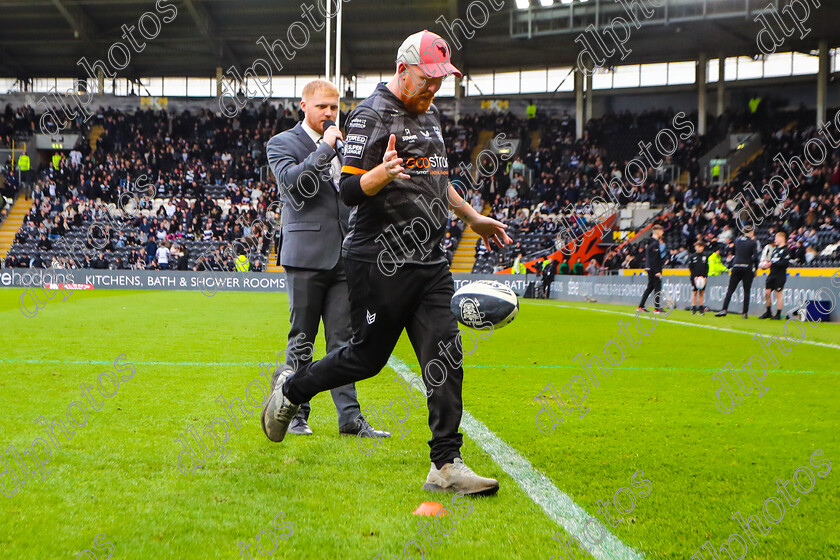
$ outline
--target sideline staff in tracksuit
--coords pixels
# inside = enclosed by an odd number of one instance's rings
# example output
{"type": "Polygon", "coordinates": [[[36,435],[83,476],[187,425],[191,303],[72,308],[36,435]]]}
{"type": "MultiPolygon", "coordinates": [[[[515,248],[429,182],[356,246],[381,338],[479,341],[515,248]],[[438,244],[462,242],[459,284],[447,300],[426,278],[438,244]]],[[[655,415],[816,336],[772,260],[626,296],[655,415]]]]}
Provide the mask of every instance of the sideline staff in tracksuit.
{"type": "Polygon", "coordinates": [[[726,316],[731,298],[739,283],[743,283],[744,294],[742,315],[745,320],[748,316],[750,291],[757,266],[760,251],[758,243],[754,238],[754,231],[750,231],[739,237],[734,241],[735,255],[731,269],[729,285],[722,308],[715,316],[720,317],[726,316]]]}
{"type": "Polygon", "coordinates": [[[655,313],[661,312],[661,292],[662,284],[661,280],[663,261],[662,250],[660,246],[664,231],[663,227],[657,224],[652,227],[652,238],[648,243],[645,250],[646,256],[646,269],[648,273],[648,283],[639,305],[639,310],[645,310],[645,305],[649,296],[653,293],[654,299],[655,313]]]}
{"type": "Polygon", "coordinates": [[[461,74],[450,62],[449,46],[438,35],[425,31],[409,36],[398,50],[396,72],[387,84],[381,84],[348,115],[340,189],[343,202],[353,207],[349,232],[343,243],[353,334],[350,344],[327,354],[323,359],[302,366],[298,371],[283,370],[263,411],[263,429],[271,441],[281,441],[299,405],[323,391],[371,377],[384,368],[402,332],[406,329],[423,372],[429,413],[431,467],[423,489],[488,495],[498,491],[498,481],[476,475],[461,459],[462,434],[458,432],[462,415],[463,358],[457,322],[449,306],[455,287],[441,244],[446,228],[450,208],[489,244],[491,238],[500,246],[511,242],[502,223],[476,212],[449,184],[447,158],[438,110],[431,102],[446,75],[461,74]]]}
{"type": "Polygon", "coordinates": [[[782,291],[786,282],[787,274],[787,269],[790,263],[790,253],[786,245],[787,237],[785,232],[780,231],[776,233],[774,240],[774,248],[770,257],[770,271],[766,278],[765,288],[766,312],[758,318],[763,319],[771,318],[775,320],[780,320],[783,303],[782,298],[782,291]],[[776,291],[777,310],[775,315],[772,314],[772,291],[776,291]]]}

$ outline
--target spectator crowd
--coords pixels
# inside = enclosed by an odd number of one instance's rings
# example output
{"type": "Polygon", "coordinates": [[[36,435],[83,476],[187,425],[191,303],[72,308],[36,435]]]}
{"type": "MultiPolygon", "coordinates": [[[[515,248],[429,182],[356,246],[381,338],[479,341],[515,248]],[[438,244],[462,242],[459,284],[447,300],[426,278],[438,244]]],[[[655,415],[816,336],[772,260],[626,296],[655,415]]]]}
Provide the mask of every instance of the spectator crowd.
{"type": "MultiPolygon", "coordinates": [[[[19,267],[79,266],[88,268],[182,269],[232,269],[245,247],[250,270],[264,270],[276,228],[265,227],[277,221],[277,188],[266,166],[264,143],[272,136],[295,125],[301,116],[296,109],[266,103],[248,106],[232,119],[205,110],[174,112],[145,109],[129,112],[101,108],[82,128],[84,138],[94,131],[95,147],[85,142],[38,170],[32,191],[34,202],[3,265],[19,267]],[[85,247],[71,260],[61,250],[70,241],[85,247]],[[90,224],[103,222],[109,226],[90,229],[90,224]],[[130,211],[122,203],[133,198],[130,211]]],[[[684,266],[698,237],[710,247],[719,246],[724,260],[735,235],[736,196],[752,183],[758,192],[775,175],[784,174],[775,156],[802,156],[804,144],[818,133],[804,118],[797,125],[762,131],[765,149],[730,181],[714,184],[700,178],[697,159],[744,118],[731,112],[711,122],[709,135],[688,137],[636,186],[622,173],[628,160],[636,156],[636,139],[651,139],[674,118],[673,110],[612,114],[587,122],[582,139],[575,139],[575,121],[568,113],[520,119],[510,113],[488,112],[452,118],[441,116],[451,178],[472,206],[508,224],[514,245],[490,251],[480,242],[476,244],[474,272],[493,272],[510,266],[518,255],[537,257],[559,250],[562,243],[591,229],[598,223],[595,196],[607,202],[610,214],[630,202],[667,208],[656,220],[664,226],[669,253],[667,266],[684,266]],[[509,153],[484,156],[475,169],[471,166],[482,130],[502,135],[516,148],[509,153]],[[617,179],[629,187],[605,192],[604,184],[617,179]],[[680,186],[680,172],[687,172],[691,182],[680,186]]],[[[809,175],[799,169],[798,187],[789,182],[785,199],[758,228],[758,239],[765,244],[779,228],[788,233],[793,258],[802,265],[834,262],[840,230],[840,155],[836,150],[809,175]]],[[[644,266],[640,247],[632,242],[614,247],[585,270],[590,273],[644,266]]],[[[32,108],[7,106],[0,116],[0,144],[34,131],[36,116],[32,108]]],[[[464,226],[452,219],[443,242],[450,261],[460,241],[464,226]]],[[[0,191],[11,198],[18,186],[14,175],[0,171],[0,191]]],[[[0,221],[9,210],[0,198],[0,221]]],[[[764,192],[765,204],[773,199],[764,192]]]]}

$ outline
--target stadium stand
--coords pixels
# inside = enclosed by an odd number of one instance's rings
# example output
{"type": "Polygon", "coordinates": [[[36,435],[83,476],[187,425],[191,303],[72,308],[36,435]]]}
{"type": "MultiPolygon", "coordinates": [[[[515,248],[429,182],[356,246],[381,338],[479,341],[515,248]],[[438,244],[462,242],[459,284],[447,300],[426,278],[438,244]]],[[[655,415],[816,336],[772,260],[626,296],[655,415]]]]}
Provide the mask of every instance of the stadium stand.
{"type": "MultiPolygon", "coordinates": [[[[96,136],[93,148],[84,143],[67,156],[62,156],[57,168],[48,166],[41,170],[33,192],[34,203],[16,236],[4,264],[9,267],[45,267],[56,266],[161,269],[158,251],[164,245],[173,255],[169,267],[190,270],[203,267],[231,270],[239,247],[250,247],[251,271],[263,271],[272,245],[262,227],[250,225],[267,220],[279,221],[279,216],[268,207],[277,197],[277,188],[265,165],[264,143],[275,134],[293,127],[299,117],[297,113],[265,103],[257,109],[251,106],[232,120],[207,112],[171,114],[165,111],[139,110],[133,113],[101,109],[94,120],[82,129],[83,134],[96,136]],[[109,223],[107,232],[93,223],[109,223]],[[73,254],[59,247],[79,247],[73,254]],[[199,256],[208,254],[206,264],[199,256]]],[[[457,122],[443,118],[443,132],[453,165],[469,164],[481,126],[495,126],[485,116],[465,116],[457,122]]],[[[9,143],[14,135],[21,144],[33,132],[37,116],[30,108],[13,109],[9,105],[2,117],[9,143]]],[[[463,230],[459,220],[448,227],[447,252],[451,260],[463,230]]],[[[505,117],[493,117],[496,129],[506,129],[505,117]]]]}
{"type": "MultiPolygon", "coordinates": [[[[674,256],[669,266],[676,267],[684,266],[688,251],[697,237],[702,238],[709,247],[719,244],[727,248],[738,233],[734,214],[741,208],[735,199],[738,193],[744,192],[752,204],[751,185],[759,194],[775,175],[786,179],[787,194],[783,203],[776,206],[769,193],[764,193],[762,203],[775,211],[756,225],[756,238],[763,245],[771,243],[776,231],[783,230],[788,234],[788,244],[797,267],[836,267],[840,265],[840,180],[840,153],[835,149],[822,165],[813,168],[806,162],[810,174],[796,168],[798,187],[790,180],[778,159],[779,154],[786,161],[802,156],[807,141],[818,136],[815,126],[798,123],[794,126],[781,128],[769,135],[759,156],[740,169],[732,182],[716,186],[703,182],[696,182],[686,189],[679,188],[675,197],[674,216],[664,220],[666,231],[665,239],[674,256]]],[[[777,199],[783,196],[777,181],[774,185],[777,199]]]]}
{"type": "MultiPolygon", "coordinates": [[[[761,188],[775,175],[782,175],[782,168],[772,158],[781,153],[786,160],[802,155],[805,143],[818,133],[813,125],[799,125],[797,120],[806,118],[801,111],[764,113],[755,117],[746,112],[727,111],[714,123],[710,134],[688,138],[657,170],[648,168],[648,178],[627,197],[616,191],[621,207],[655,205],[667,211],[656,219],[666,227],[665,241],[671,251],[666,267],[684,267],[695,238],[702,237],[708,246],[722,245],[724,262],[731,258],[730,245],[737,233],[734,212],[737,204],[734,197],[751,183],[761,188]],[[733,181],[715,185],[700,179],[696,162],[705,151],[733,131],[756,131],[765,139],[760,154],[739,169],[733,181]],[[687,184],[680,184],[672,169],[686,170],[693,179],[687,184]]],[[[593,227],[592,196],[603,196],[603,188],[593,178],[604,171],[604,161],[610,161],[608,175],[622,180],[620,169],[635,155],[633,148],[640,138],[651,139],[672,120],[673,112],[655,111],[636,115],[629,114],[611,115],[588,122],[583,139],[575,143],[561,128],[535,152],[525,156],[525,173],[533,172],[534,185],[522,184],[494,197],[492,214],[509,225],[515,244],[498,253],[491,253],[477,243],[474,272],[493,272],[508,267],[519,252],[524,252],[527,261],[560,248],[556,233],[562,226],[558,212],[571,206],[571,210],[562,214],[575,236],[593,227]],[[630,130],[630,134],[617,134],[622,130],[630,130]]],[[[805,267],[835,267],[840,265],[840,186],[840,154],[835,150],[824,164],[815,169],[809,178],[800,176],[802,186],[791,190],[783,220],[773,215],[757,226],[757,238],[761,244],[771,243],[773,234],[781,228],[789,234],[789,245],[797,265],[805,267]]],[[[645,264],[639,244],[630,243],[609,249],[601,258],[604,270],[642,268],[645,264]]],[[[512,170],[503,181],[514,182],[512,170]]]]}
{"type": "MultiPolygon", "coordinates": [[[[493,216],[509,224],[515,244],[493,255],[477,245],[476,262],[472,272],[483,273],[497,271],[508,266],[519,252],[534,256],[558,249],[557,232],[563,227],[561,217],[571,226],[574,236],[590,229],[595,222],[592,209],[593,197],[606,197],[603,188],[595,179],[600,175],[622,179],[621,170],[634,155],[630,141],[617,141],[617,131],[625,129],[642,131],[627,138],[650,138],[674,118],[674,111],[647,111],[637,115],[626,113],[609,115],[588,122],[582,139],[574,141],[574,121],[566,114],[549,122],[548,133],[543,135],[538,150],[526,152],[524,159],[517,159],[508,172],[496,178],[499,185],[508,185],[502,192],[494,192],[486,187],[482,190],[492,198],[493,216]],[[534,178],[532,183],[524,179],[525,175],[534,178]]],[[[712,138],[700,137],[681,142],[674,154],[667,157],[660,168],[648,172],[649,180],[634,188],[628,197],[616,189],[615,194],[621,206],[664,204],[674,195],[673,183],[677,178],[675,161],[689,162],[705,144],[712,143],[721,133],[712,138]]],[[[619,208],[613,204],[613,212],[619,208]]]]}
{"type": "MultiPolygon", "coordinates": [[[[57,167],[44,166],[36,182],[33,204],[16,235],[3,265],[21,267],[70,266],[116,268],[233,269],[233,258],[246,247],[252,271],[266,271],[272,243],[258,223],[280,219],[268,206],[277,198],[276,184],[265,167],[264,142],[273,135],[294,125],[299,117],[295,109],[265,104],[249,107],[231,120],[204,110],[175,112],[142,110],[132,113],[101,108],[94,119],[78,129],[91,140],[61,159],[57,167]],[[127,200],[132,191],[138,204],[130,213],[113,204],[127,200]],[[68,244],[80,248],[77,263],[66,259],[68,244]],[[103,228],[95,227],[88,236],[92,223],[109,222],[108,242],[103,228]]],[[[489,112],[442,119],[451,176],[472,206],[508,224],[514,245],[489,251],[474,234],[459,251],[464,233],[460,220],[451,221],[443,244],[452,267],[477,273],[497,272],[509,266],[520,252],[529,260],[558,250],[558,232],[567,224],[575,236],[594,226],[593,197],[606,195],[598,176],[627,181],[621,171],[638,152],[638,143],[653,137],[675,119],[674,110],[609,113],[586,124],[582,139],[574,140],[575,121],[567,112],[550,118],[520,119],[509,113],[489,112]],[[498,135],[520,140],[519,149],[499,165],[477,160],[479,148],[498,135]],[[485,175],[476,170],[496,170],[485,175]]],[[[769,100],[761,117],[729,110],[713,121],[706,135],[690,135],[657,169],[647,168],[646,179],[626,193],[612,189],[618,204],[609,204],[609,213],[625,208],[662,208],[658,221],[667,227],[665,239],[671,251],[668,267],[683,266],[695,237],[726,246],[733,237],[735,197],[747,184],[762,185],[781,170],[771,157],[801,155],[805,142],[817,133],[803,113],[774,112],[769,100]],[[715,186],[699,178],[698,159],[712,146],[733,131],[755,131],[761,134],[764,148],[729,181],[715,186]]],[[[836,266],[840,236],[840,161],[836,152],[790,195],[784,220],[771,217],[757,228],[759,242],[766,244],[779,227],[789,233],[793,255],[802,266],[836,266]]],[[[0,118],[0,140],[24,142],[35,128],[36,115],[30,107],[6,107],[0,118]]],[[[644,266],[638,245],[631,243],[608,249],[599,262],[605,271],[644,266]]],[[[8,177],[6,193],[15,196],[15,177],[8,177]]],[[[695,126],[697,114],[684,117],[695,126]]]]}

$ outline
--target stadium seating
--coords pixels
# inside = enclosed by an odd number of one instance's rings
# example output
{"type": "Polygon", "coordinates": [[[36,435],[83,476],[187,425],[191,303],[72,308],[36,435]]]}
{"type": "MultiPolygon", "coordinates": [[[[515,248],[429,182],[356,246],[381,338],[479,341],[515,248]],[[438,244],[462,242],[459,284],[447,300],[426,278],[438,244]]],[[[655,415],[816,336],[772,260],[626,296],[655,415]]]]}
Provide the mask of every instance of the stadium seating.
{"type": "MultiPolygon", "coordinates": [[[[191,270],[205,265],[200,255],[217,253],[207,266],[232,266],[234,241],[248,249],[264,271],[272,242],[258,229],[245,238],[243,228],[256,220],[277,220],[276,214],[265,215],[278,194],[262,148],[267,139],[293,126],[299,116],[292,109],[265,104],[247,109],[229,122],[207,111],[172,113],[138,110],[135,114],[103,109],[82,134],[97,128],[96,149],[82,146],[79,166],[65,156],[57,169],[41,169],[36,207],[24,221],[4,264],[8,266],[51,266],[53,258],[62,256],[53,235],[53,248],[39,248],[39,221],[53,225],[56,219],[79,212],[82,217],[69,221],[64,238],[86,248],[77,256],[83,267],[99,253],[86,234],[98,215],[95,202],[112,203],[111,220],[117,225],[103,256],[111,268],[158,268],[154,255],[142,255],[147,233],[139,228],[145,216],[155,232],[167,221],[167,230],[159,234],[187,255],[176,264],[191,270]],[[143,190],[130,183],[145,173],[155,193],[134,219],[112,206],[124,192],[143,190]],[[165,210],[177,201],[181,208],[175,216],[165,210]],[[49,209],[40,220],[36,215],[41,207],[49,209]]],[[[490,273],[509,266],[520,252],[528,259],[558,250],[558,232],[568,224],[576,236],[597,222],[591,203],[594,196],[609,198],[595,177],[620,178],[626,162],[637,155],[639,142],[653,137],[674,118],[671,109],[609,115],[587,122],[583,138],[574,141],[574,120],[567,114],[543,119],[537,124],[505,112],[462,115],[456,123],[444,115],[442,121],[452,179],[473,188],[494,217],[508,224],[513,245],[489,251],[477,241],[472,273],[490,273]],[[526,140],[492,176],[465,177],[459,166],[473,164],[482,131],[526,140]]],[[[734,128],[747,125],[744,115],[728,111],[712,123],[709,134],[683,141],[659,170],[648,169],[648,179],[627,195],[615,190],[621,208],[656,207],[665,211],[656,219],[665,226],[667,246],[676,250],[667,266],[682,266],[695,237],[701,236],[710,244],[717,243],[725,222],[732,222],[733,196],[750,182],[763,186],[780,169],[772,160],[773,154],[800,155],[806,141],[815,134],[813,125],[782,126],[792,117],[783,113],[771,121],[776,130],[764,130],[764,151],[739,170],[733,181],[716,187],[698,179],[696,159],[734,128]],[[692,178],[691,184],[679,184],[686,170],[692,178]]],[[[780,227],[788,231],[793,255],[802,266],[832,266],[840,260],[840,205],[837,200],[840,168],[835,154],[792,197],[792,209],[782,221],[770,217],[757,228],[757,238],[764,245],[780,227]]],[[[0,116],[0,142],[26,138],[34,129],[35,115],[29,108],[7,108],[0,116]]],[[[640,245],[631,243],[607,253],[602,260],[606,270],[644,266],[640,245]]],[[[450,260],[459,243],[462,229],[450,223],[446,250],[450,260]]]]}
{"type": "MultiPolygon", "coordinates": [[[[82,220],[69,226],[62,236],[69,240],[79,240],[86,248],[76,256],[86,266],[85,257],[94,258],[98,252],[86,239],[88,229],[94,220],[88,203],[94,200],[112,204],[111,216],[120,224],[104,256],[110,267],[156,268],[155,256],[149,255],[140,264],[124,262],[132,250],[141,252],[145,234],[138,229],[140,218],[147,217],[156,229],[165,219],[157,213],[166,202],[182,195],[188,206],[178,224],[171,224],[165,236],[187,250],[189,257],[184,263],[190,269],[202,266],[199,256],[209,248],[226,251],[232,242],[259,247],[263,267],[269,253],[271,239],[241,239],[234,233],[237,220],[243,225],[265,219],[268,205],[277,198],[276,186],[264,154],[264,143],[272,136],[293,126],[301,115],[263,103],[258,109],[250,107],[233,119],[215,116],[208,111],[176,114],[139,110],[135,114],[103,109],[81,132],[86,135],[97,129],[96,149],[80,146],[81,162],[75,166],[69,156],[62,159],[58,169],[42,168],[38,182],[37,205],[49,204],[43,222],[52,225],[56,218],[73,212],[71,206],[80,208],[82,220]],[[144,174],[154,190],[154,199],[132,219],[113,206],[124,192],[145,190],[131,184],[144,174]],[[188,222],[195,214],[201,219],[201,231],[215,209],[218,227],[208,236],[193,234],[188,222]],[[238,204],[234,197],[244,197],[246,204],[238,204]],[[195,209],[196,200],[201,200],[203,208],[195,209]],[[160,133],[171,128],[171,136],[160,133]],[[244,221],[242,212],[249,212],[244,221]]],[[[519,121],[509,115],[465,115],[456,123],[444,116],[442,122],[450,160],[453,166],[470,163],[480,128],[507,129],[519,121]]],[[[24,222],[6,259],[5,266],[50,266],[53,258],[63,256],[57,249],[39,250],[37,208],[24,222]]],[[[36,127],[36,116],[30,108],[7,108],[0,116],[0,139],[25,141],[36,127]]],[[[462,228],[449,227],[453,243],[449,255],[457,245],[462,228]]]]}

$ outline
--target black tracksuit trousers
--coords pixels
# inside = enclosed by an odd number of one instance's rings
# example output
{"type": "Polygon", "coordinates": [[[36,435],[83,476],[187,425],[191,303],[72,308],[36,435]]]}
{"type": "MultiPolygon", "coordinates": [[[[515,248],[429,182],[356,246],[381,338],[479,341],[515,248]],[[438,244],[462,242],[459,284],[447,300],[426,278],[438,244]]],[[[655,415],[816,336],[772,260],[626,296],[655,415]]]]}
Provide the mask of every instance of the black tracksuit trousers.
{"type": "Polygon", "coordinates": [[[661,277],[657,276],[655,272],[651,271],[648,271],[648,283],[642,297],[639,307],[645,307],[648,298],[652,293],[654,296],[654,301],[655,309],[661,309],[661,304],[662,298],[661,294],[662,284],[661,277]]]}
{"type": "Polygon", "coordinates": [[[742,313],[746,314],[748,312],[750,295],[750,291],[754,276],[753,271],[751,267],[746,267],[734,266],[731,271],[728,289],[725,298],[722,309],[727,311],[732,296],[737,288],[738,284],[742,282],[744,291],[743,309],[742,313]]]}
{"type": "Polygon", "coordinates": [[[301,367],[284,385],[284,394],[294,403],[307,402],[318,393],[372,377],[384,368],[402,332],[406,330],[422,369],[429,412],[428,422],[432,433],[430,456],[433,463],[448,462],[460,456],[463,435],[458,431],[462,414],[462,349],[457,322],[450,308],[450,300],[454,293],[454,283],[447,264],[423,265],[402,264],[390,277],[382,273],[376,264],[344,258],[349,290],[351,324],[353,333],[350,344],[327,354],[324,358],[301,367]]]}

